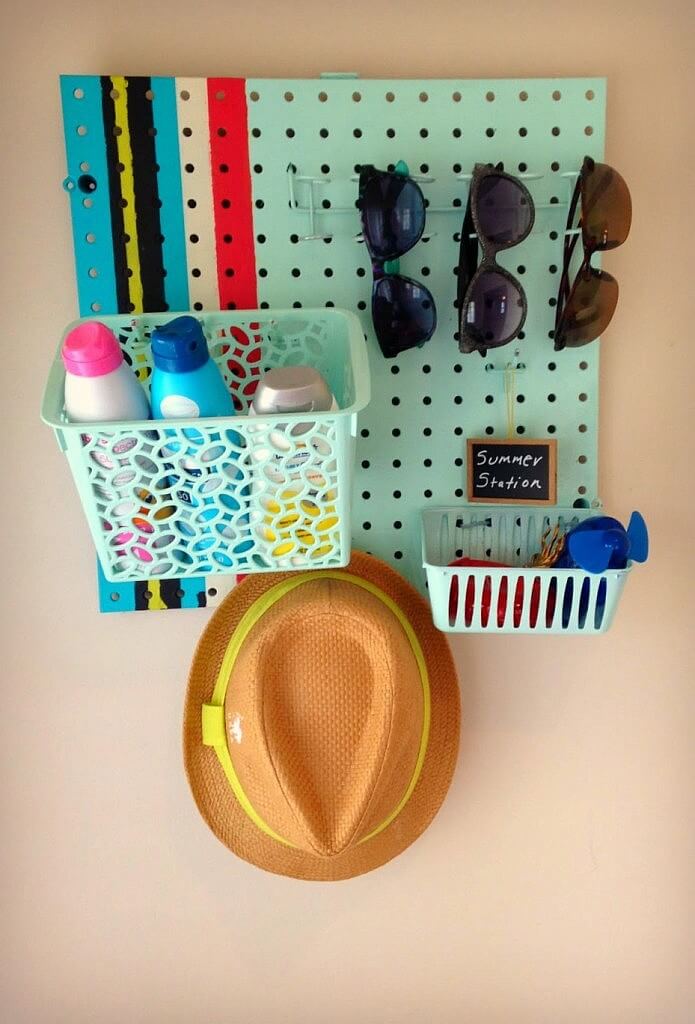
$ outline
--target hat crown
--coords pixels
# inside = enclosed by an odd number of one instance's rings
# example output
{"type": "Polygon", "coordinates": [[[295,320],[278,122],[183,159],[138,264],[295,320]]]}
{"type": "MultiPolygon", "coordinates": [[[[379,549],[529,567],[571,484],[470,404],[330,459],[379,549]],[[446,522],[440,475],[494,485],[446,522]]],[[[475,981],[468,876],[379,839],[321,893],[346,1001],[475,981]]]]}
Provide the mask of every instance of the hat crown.
{"type": "Polygon", "coordinates": [[[235,769],[251,803],[272,829],[296,847],[323,857],[333,857],[358,843],[384,820],[398,804],[414,771],[422,732],[423,710],[422,684],[414,653],[400,624],[379,599],[347,582],[323,579],[310,582],[284,597],[255,626],[239,654],[230,677],[225,704],[227,722],[246,722],[241,742],[229,745],[235,769]]]}

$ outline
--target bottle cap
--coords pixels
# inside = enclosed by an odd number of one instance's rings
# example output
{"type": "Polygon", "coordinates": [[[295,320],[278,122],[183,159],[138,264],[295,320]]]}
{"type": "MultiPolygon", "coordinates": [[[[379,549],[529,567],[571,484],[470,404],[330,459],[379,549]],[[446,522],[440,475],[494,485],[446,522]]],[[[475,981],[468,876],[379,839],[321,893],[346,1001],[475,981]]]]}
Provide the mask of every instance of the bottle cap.
{"type": "Polygon", "coordinates": [[[96,377],[115,371],[123,362],[123,354],[116,336],[106,325],[97,321],[81,323],[71,330],[64,339],[61,353],[64,365],[68,373],[84,377],[96,377]]]}
{"type": "Polygon", "coordinates": [[[329,411],[332,404],[332,395],[322,375],[314,367],[298,365],[269,369],[260,381],[254,395],[253,410],[260,415],[276,412],[329,411]]]}
{"type": "Polygon", "coordinates": [[[176,318],[154,329],[151,336],[151,346],[154,363],[157,369],[171,373],[183,373],[192,371],[204,365],[209,357],[206,339],[199,321],[193,316],[185,315],[176,318]]]}

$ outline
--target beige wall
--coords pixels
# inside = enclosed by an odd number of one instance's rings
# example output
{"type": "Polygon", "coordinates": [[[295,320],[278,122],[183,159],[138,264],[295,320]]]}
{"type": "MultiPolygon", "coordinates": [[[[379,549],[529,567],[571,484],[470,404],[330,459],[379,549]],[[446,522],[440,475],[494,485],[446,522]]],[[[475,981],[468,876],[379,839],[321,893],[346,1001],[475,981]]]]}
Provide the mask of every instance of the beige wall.
{"type": "Polygon", "coordinates": [[[0,1019],[8,1024],[223,1024],[298,1024],[415,1022],[498,1024],[684,1024],[693,1020],[693,822],[692,381],[693,96],[691,3],[501,0],[484,2],[235,2],[18,0],[0,37],[2,213],[2,418],[14,446],[3,446],[4,475],[18,484],[2,501],[3,633],[0,709],[3,909],[0,918],[0,1019]],[[313,75],[324,69],[356,69],[366,76],[609,76],[608,158],[622,170],[632,189],[635,217],[630,243],[606,262],[621,283],[621,304],[602,353],[601,493],[609,509],[624,514],[639,505],[653,529],[653,559],[631,579],[614,630],[603,639],[474,638],[456,641],[465,717],[461,758],[452,791],[432,830],[393,865],[351,883],[311,886],[262,874],[230,856],[202,826],[189,796],[179,755],[182,691],[192,649],[209,613],[99,617],[95,609],[93,558],[65,467],[38,416],[39,395],[57,331],[76,309],[57,86],[59,72],[313,75]]]}

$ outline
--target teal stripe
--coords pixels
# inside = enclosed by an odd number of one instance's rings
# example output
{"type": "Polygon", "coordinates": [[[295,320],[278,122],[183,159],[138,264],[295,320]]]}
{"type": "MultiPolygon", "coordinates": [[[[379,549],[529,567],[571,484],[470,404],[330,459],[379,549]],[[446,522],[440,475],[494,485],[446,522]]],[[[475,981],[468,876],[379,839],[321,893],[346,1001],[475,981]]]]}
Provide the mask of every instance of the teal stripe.
{"type": "Polygon", "coordinates": [[[156,156],[159,169],[157,176],[159,197],[161,201],[160,219],[163,241],[163,262],[167,273],[164,281],[166,301],[170,310],[187,310],[189,306],[183,203],[176,103],[176,79],[171,77],[152,77],[151,86],[154,96],[152,103],[154,124],[156,130],[155,143],[156,156]]]}
{"type": "Polygon", "coordinates": [[[118,313],[114,263],[106,149],[103,125],[101,79],[97,76],[61,76],[60,82],[66,149],[68,194],[70,200],[80,315],[93,317],[96,312],[107,314],[118,313]],[[80,181],[86,185],[86,173],[96,181],[96,188],[93,192],[80,189],[80,181]],[[83,162],[90,166],[87,172],[80,167],[83,162]],[[90,269],[96,270],[97,276],[90,276],[90,269]],[[101,308],[97,311],[91,309],[95,303],[101,308]],[[94,236],[94,242],[87,242],[88,236],[94,236]],[[85,198],[92,204],[84,207],[85,198]]]}

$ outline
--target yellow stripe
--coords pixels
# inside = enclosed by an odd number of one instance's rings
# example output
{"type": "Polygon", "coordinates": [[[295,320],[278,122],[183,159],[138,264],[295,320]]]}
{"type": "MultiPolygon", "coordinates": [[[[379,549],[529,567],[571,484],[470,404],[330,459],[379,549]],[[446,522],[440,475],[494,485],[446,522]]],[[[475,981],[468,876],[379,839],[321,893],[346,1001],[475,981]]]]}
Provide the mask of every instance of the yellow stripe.
{"type": "Polygon", "coordinates": [[[164,602],[161,596],[161,592],[160,581],[157,579],[150,579],[147,583],[147,588],[151,596],[148,600],[148,610],[166,610],[168,606],[164,602]]]}
{"type": "MultiPolygon", "coordinates": [[[[223,708],[231,672],[239,652],[251,629],[274,604],[299,586],[320,578],[336,579],[356,585],[376,596],[396,617],[402,626],[414,653],[420,676],[423,694],[423,724],[417,760],[409,783],[400,801],[388,817],[359,842],[365,842],[385,830],[401,811],[411,796],[422,770],[426,753],[431,719],[431,701],[427,666],[420,644],[407,618],[395,602],[373,583],[339,570],[321,570],[296,576],[269,589],[247,609],[231,637],[223,658],[210,704],[202,707],[203,722],[210,722],[212,708],[223,708]]],[[[255,810],[244,790],[234,768],[226,741],[226,731],[222,732],[221,742],[212,742],[213,747],[238,802],[247,815],[261,831],[282,844],[292,847],[291,843],[276,833],[255,810]]],[[[219,731],[204,728],[204,739],[220,739],[219,731]]]]}
{"type": "Polygon", "coordinates": [[[119,161],[124,169],[120,175],[121,194],[127,205],[123,209],[124,230],[128,239],[125,244],[127,266],[132,272],[128,279],[129,298],[135,312],[143,312],[143,298],[135,205],[135,196],[132,152],[128,120],[127,101],[127,82],[123,76],[112,76],[111,80],[115,91],[114,108],[115,125],[121,131],[115,136],[119,161]]]}

